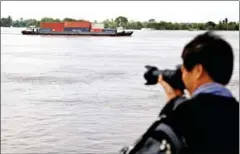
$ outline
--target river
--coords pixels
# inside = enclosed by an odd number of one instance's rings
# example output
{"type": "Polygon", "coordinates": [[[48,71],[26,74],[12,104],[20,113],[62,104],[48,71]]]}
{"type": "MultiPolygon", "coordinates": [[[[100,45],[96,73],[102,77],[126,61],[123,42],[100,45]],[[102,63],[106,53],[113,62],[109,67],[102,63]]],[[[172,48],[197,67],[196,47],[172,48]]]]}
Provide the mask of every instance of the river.
{"type": "MultiPolygon", "coordinates": [[[[21,28],[1,28],[1,153],[48,153],[52,152],[59,153],[98,153],[104,154],[118,152],[124,145],[132,143],[142,134],[155,119],[165,103],[165,97],[163,89],[159,85],[145,86],[143,75],[145,71],[144,65],[154,65],[161,69],[174,67],[181,62],[180,56],[184,45],[202,31],[135,31],[131,37],[85,37],[63,36],[27,36],[21,35],[21,28]]],[[[229,87],[235,96],[239,99],[239,32],[230,32],[224,31],[219,33],[230,42],[234,50],[235,60],[234,73],[229,87]]]]}

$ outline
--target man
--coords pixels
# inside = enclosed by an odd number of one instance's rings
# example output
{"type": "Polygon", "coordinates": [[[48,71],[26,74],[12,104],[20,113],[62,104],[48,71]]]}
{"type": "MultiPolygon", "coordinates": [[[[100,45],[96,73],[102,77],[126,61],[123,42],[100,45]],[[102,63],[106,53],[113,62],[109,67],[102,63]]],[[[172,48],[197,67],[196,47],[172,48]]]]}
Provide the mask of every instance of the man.
{"type": "Polygon", "coordinates": [[[159,82],[165,90],[168,102],[162,110],[160,114],[160,120],[157,120],[131,149],[127,148],[123,149],[123,153],[136,154],[142,154],[179,153],[183,154],[187,153],[202,154],[239,154],[239,103],[232,95],[230,91],[225,87],[229,82],[231,78],[233,70],[233,62],[234,60],[232,48],[226,41],[210,32],[205,33],[197,36],[184,47],[182,54],[182,58],[183,62],[181,70],[182,72],[182,79],[185,86],[190,95],[190,99],[183,99],[183,93],[179,90],[173,88],[159,76],[159,82]]]}

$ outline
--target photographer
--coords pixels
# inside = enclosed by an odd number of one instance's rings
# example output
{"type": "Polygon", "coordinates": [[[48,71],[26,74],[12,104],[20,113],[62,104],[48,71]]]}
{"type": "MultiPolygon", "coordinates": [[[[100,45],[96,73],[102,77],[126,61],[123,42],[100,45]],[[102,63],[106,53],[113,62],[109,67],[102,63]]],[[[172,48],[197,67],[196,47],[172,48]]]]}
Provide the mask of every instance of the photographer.
{"type": "MultiPolygon", "coordinates": [[[[182,89],[171,86],[171,83],[165,79],[163,74],[158,76],[158,82],[165,90],[167,98],[167,103],[160,113],[159,117],[132,148],[128,147],[123,148],[121,152],[128,154],[159,154],[163,153],[180,154],[193,154],[239,154],[239,103],[232,95],[230,91],[225,87],[229,82],[231,78],[233,70],[233,62],[234,60],[232,48],[226,41],[210,32],[205,33],[197,36],[184,47],[182,54],[183,63],[180,69],[181,71],[181,78],[186,90],[190,93],[190,98],[186,99],[182,89]]],[[[148,74],[153,72],[153,70],[149,70],[148,74]]]]}

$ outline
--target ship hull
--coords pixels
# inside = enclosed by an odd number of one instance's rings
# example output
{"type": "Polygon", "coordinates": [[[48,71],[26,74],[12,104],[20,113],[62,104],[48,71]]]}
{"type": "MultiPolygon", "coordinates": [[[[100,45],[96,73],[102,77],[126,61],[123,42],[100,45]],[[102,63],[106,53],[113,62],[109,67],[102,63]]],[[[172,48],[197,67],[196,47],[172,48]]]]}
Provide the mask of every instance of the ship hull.
{"type": "Polygon", "coordinates": [[[75,36],[131,36],[133,33],[133,31],[126,32],[126,31],[114,33],[104,32],[42,32],[26,31],[22,31],[22,34],[25,35],[60,35],[75,36]]]}

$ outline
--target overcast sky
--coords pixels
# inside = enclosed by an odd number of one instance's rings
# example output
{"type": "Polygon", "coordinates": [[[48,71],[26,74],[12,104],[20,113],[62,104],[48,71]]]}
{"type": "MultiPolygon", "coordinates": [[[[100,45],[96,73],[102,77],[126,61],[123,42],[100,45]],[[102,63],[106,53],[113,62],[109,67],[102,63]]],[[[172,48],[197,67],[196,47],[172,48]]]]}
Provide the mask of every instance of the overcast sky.
{"type": "Polygon", "coordinates": [[[5,17],[9,15],[13,17],[13,19],[20,19],[20,17],[27,18],[33,18],[40,19],[46,16],[50,17],[63,19],[64,17],[68,17],[80,19],[96,20],[101,21],[108,19],[115,18],[120,15],[125,16],[130,20],[146,21],[152,18],[156,19],[156,21],[165,20],[163,21],[180,22],[201,22],[212,21],[217,22],[226,18],[230,21],[239,21],[239,1],[172,1],[130,1],[132,2],[126,1],[70,1],[51,1],[53,2],[45,1],[37,1],[39,2],[29,1],[22,2],[14,1],[1,1],[1,16],[5,17]]]}

